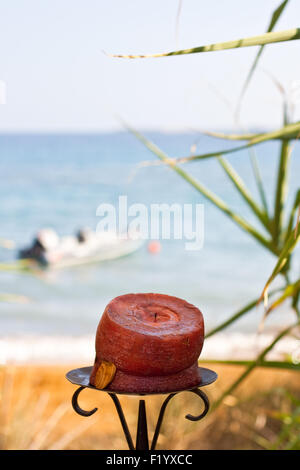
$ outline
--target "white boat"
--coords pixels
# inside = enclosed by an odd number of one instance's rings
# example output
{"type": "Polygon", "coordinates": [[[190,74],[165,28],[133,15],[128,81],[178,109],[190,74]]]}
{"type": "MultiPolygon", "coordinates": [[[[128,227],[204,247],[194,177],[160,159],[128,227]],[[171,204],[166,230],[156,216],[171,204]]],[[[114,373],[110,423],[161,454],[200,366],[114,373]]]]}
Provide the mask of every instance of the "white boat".
{"type": "Polygon", "coordinates": [[[30,247],[19,252],[19,258],[33,260],[42,266],[58,269],[68,267],[114,259],[133,253],[141,247],[144,241],[138,232],[128,232],[120,234],[111,231],[95,232],[88,229],[80,230],[76,236],[70,236],[60,237],[51,229],[43,229],[37,235],[30,247]]]}

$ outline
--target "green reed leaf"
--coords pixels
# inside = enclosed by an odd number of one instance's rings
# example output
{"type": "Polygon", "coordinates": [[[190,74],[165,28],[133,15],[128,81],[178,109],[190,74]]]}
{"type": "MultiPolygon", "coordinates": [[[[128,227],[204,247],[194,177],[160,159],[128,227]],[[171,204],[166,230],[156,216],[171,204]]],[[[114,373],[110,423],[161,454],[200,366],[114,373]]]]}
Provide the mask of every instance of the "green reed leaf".
{"type": "Polygon", "coordinates": [[[295,230],[291,233],[284,246],[279,257],[275,266],[270,276],[265,285],[262,293],[260,297],[259,302],[264,298],[266,299],[267,292],[270,284],[281,271],[287,262],[289,257],[289,256],[296,246],[300,239],[300,232],[299,225],[297,225],[295,230]]]}
{"type": "Polygon", "coordinates": [[[232,140],[237,141],[246,140],[252,143],[257,143],[266,141],[271,140],[284,140],[297,139],[300,131],[300,121],[299,121],[285,125],[279,129],[266,133],[258,133],[232,134],[228,134],[217,132],[210,131],[202,132],[206,135],[217,138],[225,140],[232,140]]]}
{"type": "Polygon", "coordinates": [[[279,163],[277,177],[277,182],[276,191],[274,212],[273,227],[273,239],[276,246],[279,241],[279,239],[282,229],[284,213],[284,206],[286,198],[287,192],[288,174],[291,152],[289,141],[283,141],[281,146],[281,150],[279,163]]]}
{"type": "MultiPolygon", "coordinates": [[[[227,320],[223,322],[219,325],[208,332],[205,336],[205,338],[208,338],[221,331],[229,326],[257,306],[259,299],[257,298],[249,303],[244,307],[236,313],[228,318],[227,320]]],[[[274,294],[283,290],[283,288],[277,288],[270,292],[269,297],[273,296],[274,294]]]]}
{"type": "MultiPolygon", "coordinates": [[[[291,370],[300,371],[300,365],[292,362],[280,361],[264,361],[264,360],[259,363],[259,367],[260,367],[291,370]]],[[[208,364],[212,364],[231,365],[244,366],[248,366],[252,365],[253,361],[245,360],[232,360],[205,359],[197,361],[200,365],[201,363],[208,364]]]]}
{"type": "Polygon", "coordinates": [[[258,162],[256,157],[255,150],[252,146],[249,150],[250,154],[250,159],[255,179],[258,190],[261,200],[264,209],[269,221],[268,207],[266,195],[265,193],[261,175],[260,172],[258,162]]]}
{"type": "MultiPolygon", "coordinates": [[[[242,100],[245,94],[250,82],[256,68],[261,55],[264,49],[265,45],[262,45],[259,50],[251,67],[247,76],[240,95],[238,102],[237,108],[236,115],[238,115],[240,110],[242,100]]],[[[273,13],[271,19],[270,23],[268,27],[267,32],[271,32],[274,28],[278,21],[282,13],[287,5],[289,0],[283,0],[273,13]]]]}
{"type": "Polygon", "coordinates": [[[271,312],[281,305],[285,300],[289,298],[293,298],[299,295],[300,289],[300,278],[299,280],[292,284],[287,285],[284,290],[283,294],[277,299],[268,307],[264,313],[264,314],[259,326],[259,330],[261,331],[265,321],[271,312]]]}
{"type": "Polygon", "coordinates": [[[295,216],[296,214],[297,209],[300,205],[300,189],[299,189],[296,194],[294,202],[290,215],[289,220],[285,234],[285,243],[286,241],[290,235],[293,229],[295,216]]]}
{"type": "Polygon", "coordinates": [[[245,47],[258,46],[275,43],[296,40],[300,39],[300,28],[295,28],[277,32],[271,32],[256,36],[241,39],[201,46],[193,48],[164,53],[148,54],[143,55],[139,54],[136,55],[132,54],[128,55],[120,54],[108,54],[109,56],[117,58],[137,59],[148,58],[154,58],[174,56],[198,53],[218,51],[245,47]]]}
{"type": "Polygon", "coordinates": [[[246,202],[260,221],[269,232],[270,227],[268,216],[266,212],[258,206],[241,178],[238,174],[225,158],[219,157],[218,160],[225,172],[236,188],[242,197],[246,202]]]}
{"type": "Polygon", "coordinates": [[[209,158],[213,158],[243,150],[249,149],[251,147],[267,141],[279,139],[285,141],[285,139],[296,139],[299,137],[300,129],[300,122],[295,123],[287,125],[277,130],[270,132],[262,134],[229,135],[217,133],[210,133],[211,136],[222,138],[228,138],[231,140],[248,140],[248,143],[242,146],[222,150],[203,154],[195,155],[184,157],[178,157],[173,159],[174,163],[186,163],[190,162],[209,158]]]}

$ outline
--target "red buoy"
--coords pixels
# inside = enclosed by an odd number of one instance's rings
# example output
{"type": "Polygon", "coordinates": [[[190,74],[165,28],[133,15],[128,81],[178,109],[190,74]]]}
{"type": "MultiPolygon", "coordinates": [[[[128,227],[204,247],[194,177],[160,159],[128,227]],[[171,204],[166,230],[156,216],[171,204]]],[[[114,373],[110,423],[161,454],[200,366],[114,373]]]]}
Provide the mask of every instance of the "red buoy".
{"type": "Polygon", "coordinates": [[[152,241],[148,243],[148,249],[149,253],[154,254],[158,254],[161,250],[161,245],[159,241],[152,241]]]}

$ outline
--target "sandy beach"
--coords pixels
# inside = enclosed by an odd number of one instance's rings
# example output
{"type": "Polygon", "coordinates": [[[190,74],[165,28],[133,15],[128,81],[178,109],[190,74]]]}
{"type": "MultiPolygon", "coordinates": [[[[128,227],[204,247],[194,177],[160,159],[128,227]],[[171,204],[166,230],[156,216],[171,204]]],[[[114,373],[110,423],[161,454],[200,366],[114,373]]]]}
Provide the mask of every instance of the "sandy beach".
{"type": "MultiPolygon", "coordinates": [[[[107,394],[87,389],[80,396],[80,405],[85,409],[98,408],[98,412],[93,416],[86,418],[76,415],[71,406],[71,396],[77,388],[65,379],[66,372],[79,364],[73,363],[62,365],[13,365],[1,366],[0,373],[1,398],[0,403],[0,449],[127,449],[118,418],[111,399],[107,394]]],[[[276,422],[272,417],[275,408],[282,406],[288,412],[286,397],[279,392],[284,387],[292,394],[298,393],[298,372],[284,371],[275,371],[271,369],[256,369],[238,389],[235,393],[228,396],[222,405],[199,423],[193,423],[184,419],[186,413],[199,413],[198,399],[187,392],[179,395],[173,399],[167,410],[157,449],[262,449],[264,442],[271,443],[275,436],[276,422]]],[[[220,394],[242,371],[243,367],[213,365],[219,376],[216,383],[204,389],[213,403],[220,394]]],[[[134,439],[135,435],[138,397],[121,396],[121,402],[134,439]]],[[[149,429],[149,435],[152,435],[163,397],[159,395],[146,398],[149,429]]]]}

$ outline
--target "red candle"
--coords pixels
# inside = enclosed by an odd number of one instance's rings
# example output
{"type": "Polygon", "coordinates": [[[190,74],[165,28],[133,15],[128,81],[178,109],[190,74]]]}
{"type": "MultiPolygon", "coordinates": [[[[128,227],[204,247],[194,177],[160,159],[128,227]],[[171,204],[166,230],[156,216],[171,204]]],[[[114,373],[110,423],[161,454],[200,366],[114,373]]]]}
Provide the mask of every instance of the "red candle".
{"type": "Polygon", "coordinates": [[[112,391],[145,393],[164,392],[194,387],[200,382],[197,360],[202,350],[204,335],[204,327],[203,316],[199,309],[183,300],[178,298],[160,294],[146,293],[148,294],[129,294],[117,297],[108,304],[99,323],[96,335],[96,355],[94,367],[90,379],[90,383],[96,386],[96,374],[103,361],[114,364],[114,377],[105,389],[112,391]]]}

